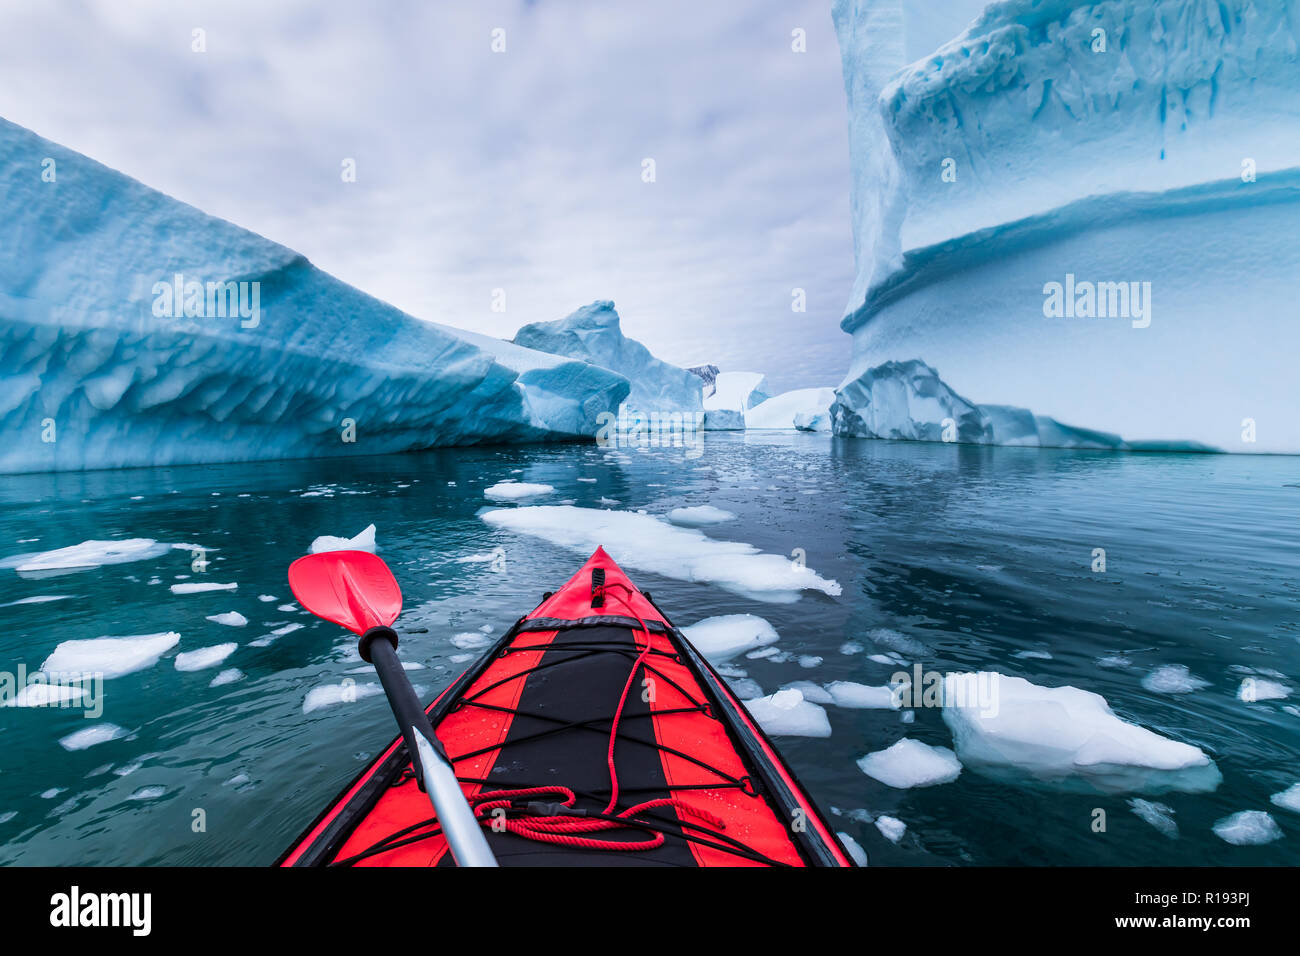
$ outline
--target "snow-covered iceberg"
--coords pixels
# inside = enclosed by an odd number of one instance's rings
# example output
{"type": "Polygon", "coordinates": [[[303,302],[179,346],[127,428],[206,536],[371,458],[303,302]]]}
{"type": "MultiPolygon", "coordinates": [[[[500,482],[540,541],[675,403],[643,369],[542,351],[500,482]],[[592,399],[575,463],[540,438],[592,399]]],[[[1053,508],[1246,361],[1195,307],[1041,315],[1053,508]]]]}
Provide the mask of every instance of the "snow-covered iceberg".
{"type": "Polygon", "coordinates": [[[619,374],[632,383],[627,405],[637,412],[680,411],[698,411],[702,409],[702,395],[705,383],[701,376],[655,358],[645,346],[621,333],[619,316],[612,301],[598,300],[559,320],[529,324],[519,329],[513,341],[517,345],[582,361],[619,374]]]}
{"type": "Polygon", "coordinates": [[[593,436],[598,414],[617,408],[629,389],[625,378],[603,369],[418,320],[322,272],[296,252],[177,201],[20,127],[0,119],[0,401],[0,473],[393,452],[442,445],[593,436]]]}
{"type": "MultiPolygon", "coordinates": [[[[841,327],[853,335],[853,363],[839,391],[836,427],[846,434],[868,434],[860,425],[881,412],[874,382],[883,366],[915,360],[941,372],[948,391],[983,404],[964,423],[939,401],[911,413],[899,431],[927,435],[953,417],[960,441],[1105,445],[1119,436],[1129,448],[1213,448],[1237,452],[1300,452],[1300,430],[1293,385],[1300,330],[1293,318],[1294,277],[1300,272],[1300,246],[1283,240],[1300,230],[1300,1],[1226,0],[1212,4],[1177,0],[1005,0],[978,13],[965,1],[948,5],[974,20],[945,44],[934,39],[936,23],[953,30],[954,18],[934,18],[934,5],[892,0],[834,0],[849,111],[856,279],[841,327]],[[914,42],[928,31],[935,48],[914,42]]],[[[898,425],[903,409],[895,405],[886,417],[898,425]]]]}

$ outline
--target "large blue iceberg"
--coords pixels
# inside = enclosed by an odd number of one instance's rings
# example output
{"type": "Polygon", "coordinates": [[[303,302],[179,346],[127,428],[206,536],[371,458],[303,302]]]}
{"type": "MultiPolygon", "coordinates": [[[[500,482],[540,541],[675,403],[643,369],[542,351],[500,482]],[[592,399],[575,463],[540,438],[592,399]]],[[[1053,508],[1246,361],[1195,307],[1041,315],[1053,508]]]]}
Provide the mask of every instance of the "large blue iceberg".
{"type": "Polygon", "coordinates": [[[631,389],[627,379],[606,369],[416,319],[320,271],[298,253],[171,198],[18,126],[0,121],[0,473],[396,452],[442,445],[592,437],[601,414],[616,409],[631,389]]]}
{"type": "Polygon", "coordinates": [[[909,41],[935,27],[940,4],[897,0],[834,0],[849,111],[856,280],[841,326],[853,335],[853,363],[836,396],[835,427],[842,434],[929,438],[946,429],[960,441],[1248,452],[1300,452],[1300,403],[1295,386],[1300,339],[1294,292],[1300,267],[1300,4],[1294,0],[1008,0],[975,12],[962,0],[946,7],[973,16],[967,28],[922,56],[909,41]]]}

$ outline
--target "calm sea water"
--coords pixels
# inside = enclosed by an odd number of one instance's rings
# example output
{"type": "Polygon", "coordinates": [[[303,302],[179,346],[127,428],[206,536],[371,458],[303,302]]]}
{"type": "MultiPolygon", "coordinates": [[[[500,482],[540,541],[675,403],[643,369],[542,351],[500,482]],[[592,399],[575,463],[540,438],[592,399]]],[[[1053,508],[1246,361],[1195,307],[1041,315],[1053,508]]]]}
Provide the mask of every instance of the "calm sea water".
{"type": "Polygon", "coordinates": [[[1224,776],[1215,792],[1153,796],[1174,809],[1181,835],[1171,840],[1130,812],[1127,795],[1068,792],[1024,776],[993,779],[968,769],[952,784],[896,791],[862,774],[855,761],[906,736],[949,747],[952,736],[936,711],[921,709],[907,726],[894,711],[827,709],[834,733],[825,739],[782,737],[776,743],[820,803],[867,850],[873,865],[1050,864],[1300,864],[1300,816],[1269,804],[1269,795],[1300,781],[1300,697],[1249,704],[1236,698],[1244,669],[1279,671],[1293,688],[1300,682],[1300,458],[1132,455],[839,440],[804,434],[712,435],[696,460],[670,449],[609,456],[592,446],[461,449],[407,456],[13,477],[0,482],[0,558],[98,539],[137,537],[204,545],[210,564],[197,574],[186,551],[33,581],[0,569],[0,605],[36,595],[68,595],[55,603],[0,606],[0,669],[35,668],[63,640],[177,630],[182,651],[234,640],[241,645],[221,666],[242,669],[245,680],[210,688],[218,669],[178,672],[171,651],[152,667],[106,682],[105,717],[128,735],[71,753],[57,741],[91,723],[76,710],[0,709],[0,862],[26,864],[267,864],[396,731],[382,695],[303,712],[310,690],[342,682],[372,683],[343,632],[292,607],[284,569],[320,534],[353,535],[370,523],[405,593],[403,658],[424,665],[410,676],[431,697],[464,667],[467,652],[451,638],[487,625],[496,634],[572,573],[582,558],[549,543],[492,530],[478,517],[485,487],[506,478],[552,484],[559,498],[596,507],[602,497],[657,514],[682,504],[714,504],[738,516],[706,533],[786,555],[802,548],[809,566],[844,585],[839,599],[810,592],[794,604],[775,604],[629,569],[679,626],[724,613],[757,613],[775,625],[789,660],[736,660],[768,693],[793,680],[885,682],[896,668],[870,662],[871,630],[884,627],[925,645],[927,668],[990,669],[1049,685],[1071,684],[1104,695],[1120,716],[1209,751],[1224,776]],[[1254,809],[1270,810],[1286,837],[1264,846],[1232,846],[1213,835],[1212,824],[1229,813],[1254,809]],[[1176,696],[1143,689],[1141,678],[1167,664],[1183,664],[1208,686],[1176,696]],[[855,811],[896,816],[909,827],[896,846],[855,811]],[[168,585],[185,581],[237,582],[238,590],[175,596],[168,585]],[[206,620],[229,610],[249,618],[241,629],[206,620]],[[505,569],[465,559],[502,549],[505,569]],[[1131,666],[1098,667],[1097,659],[1119,653],[1131,666]],[[254,642],[295,622],[304,625],[257,647],[254,642]],[[1106,572],[1092,571],[1094,548],[1106,549],[1106,572]],[[1097,807],[1107,811],[1105,833],[1092,829],[1097,807]],[[841,654],[845,642],[866,644],[867,653],[841,654]],[[823,658],[815,669],[799,666],[802,654],[823,658]]]}

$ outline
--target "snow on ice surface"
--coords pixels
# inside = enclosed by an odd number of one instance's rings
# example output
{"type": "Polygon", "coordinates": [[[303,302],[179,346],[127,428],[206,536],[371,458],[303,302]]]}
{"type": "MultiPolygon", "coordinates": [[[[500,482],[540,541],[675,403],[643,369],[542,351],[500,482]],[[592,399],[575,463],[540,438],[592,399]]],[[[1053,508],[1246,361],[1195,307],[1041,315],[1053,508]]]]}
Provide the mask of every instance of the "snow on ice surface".
{"type": "Polygon", "coordinates": [[[689,527],[704,527],[732,520],[737,516],[733,513],[710,505],[677,508],[670,511],[667,517],[670,522],[677,525],[689,527]]]}
{"type": "Polygon", "coordinates": [[[93,726],[87,727],[69,734],[58,741],[63,748],[70,751],[79,751],[106,742],[126,736],[127,731],[117,725],[105,722],[96,722],[93,726]]]}
{"type": "Polygon", "coordinates": [[[39,434],[42,419],[52,416],[75,441],[5,443],[0,449],[0,472],[100,468],[395,452],[438,446],[591,436],[599,412],[616,409],[629,387],[623,378],[599,368],[494,345],[407,315],[317,269],[298,253],[195,209],[16,125],[0,119],[0,218],[8,225],[0,236],[0,429],[6,434],[39,434]],[[245,315],[229,314],[224,296],[207,296],[207,283],[244,282],[245,315]],[[177,277],[204,285],[204,294],[169,311],[164,293],[177,277]],[[54,158],[60,173],[55,186],[28,175],[32,156],[54,158]],[[338,440],[346,417],[357,421],[365,440],[356,444],[338,440]]]}
{"type": "Polygon", "coordinates": [[[1213,826],[1214,833],[1226,842],[1235,845],[1258,845],[1268,843],[1283,838],[1284,834],[1272,816],[1265,811],[1239,811],[1217,821],[1213,826]]]}
{"type": "Polygon", "coordinates": [[[554,487],[547,484],[506,481],[495,484],[484,490],[484,497],[494,501],[513,501],[544,496],[554,492],[554,487]]]}
{"type": "Polygon", "coordinates": [[[214,615],[207,616],[206,619],[222,625],[235,627],[246,626],[249,620],[243,615],[235,610],[214,615]]]}
{"type": "Polygon", "coordinates": [[[808,388],[781,393],[749,409],[745,414],[745,425],[747,429],[760,430],[791,429],[827,432],[831,430],[831,407],[835,400],[835,391],[830,388],[808,388]]]}
{"type": "Polygon", "coordinates": [[[744,705],[765,732],[774,736],[801,736],[825,738],[831,736],[831,729],[826,712],[822,707],[804,699],[802,693],[795,689],[785,689],[771,695],[744,701],[744,705]]]}
{"type": "Polygon", "coordinates": [[[1216,766],[1201,749],[1160,735],[1116,716],[1103,696],[1070,686],[1049,688],[1015,677],[985,671],[979,674],[948,674],[944,681],[943,719],[953,733],[955,748],[964,765],[993,774],[1024,774],[1046,782],[1097,789],[1105,792],[1181,790],[1194,791],[1214,790],[1222,779],[1216,766]]]}
{"type": "Polygon", "coordinates": [[[221,583],[212,582],[206,583],[185,582],[171,585],[170,590],[173,594],[182,595],[208,592],[213,591],[232,591],[238,588],[237,582],[221,583]]]}
{"type": "Polygon", "coordinates": [[[763,618],[750,614],[732,614],[706,618],[682,629],[690,643],[713,664],[724,662],[740,654],[779,641],[778,634],[771,624],[763,618]]]}
{"type": "Polygon", "coordinates": [[[1275,805],[1300,814],[1300,781],[1285,790],[1271,795],[1270,799],[1275,805]]]}
{"type": "Polygon", "coordinates": [[[619,564],[679,580],[712,583],[740,595],[775,603],[789,603],[798,600],[803,590],[818,590],[832,597],[841,594],[841,585],[781,555],[763,553],[747,543],[711,539],[696,529],[680,528],[647,514],[556,505],[497,509],[483,512],[480,517],[493,527],[539,537],[587,557],[602,545],[619,564]]]}
{"type": "Polygon", "coordinates": [[[1178,838],[1178,828],[1174,818],[1174,810],[1165,804],[1132,797],[1128,802],[1133,813],[1164,835],[1172,839],[1178,838]]]}
{"type": "MultiPolygon", "coordinates": [[[[1300,451],[1300,423],[1291,415],[1290,364],[1300,334],[1288,317],[1300,250],[1274,240],[1299,229],[1300,112],[1294,108],[1300,83],[1295,0],[1233,0],[1207,5],[1168,0],[1015,0],[990,4],[967,31],[924,53],[910,41],[928,8],[896,0],[835,0],[834,13],[849,104],[853,231],[857,273],[842,326],[854,335],[852,364],[839,395],[849,413],[860,407],[860,376],[889,361],[919,360],[940,371],[952,389],[982,404],[1000,444],[999,427],[1011,430],[1013,444],[1074,444],[1084,429],[1125,438],[1129,448],[1204,448],[1246,452],[1300,451]],[[1085,283],[1151,283],[1145,316],[1049,317],[1043,312],[1046,282],[1064,283],[1068,274],[1085,283]],[[1282,348],[1264,356],[1220,320],[1228,310],[1282,348]],[[1242,441],[1241,415],[1224,411],[1248,404],[1258,427],[1256,441],[1242,441]],[[1238,254],[1260,264],[1244,292],[1233,263],[1238,254]],[[1143,360],[1155,346],[1165,359],[1157,370],[1143,360]],[[1059,433],[1043,415],[1082,426],[1059,433]],[[1093,50],[1096,28],[1106,30],[1106,52],[1093,50]],[[1110,387],[1088,394],[1099,373],[1110,387]]],[[[941,425],[937,418],[915,418],[916,427],[941,425]]]]}
{"type": "Polygon", "coordinates": [[[238,648],[238,643],[230,642],[197,649],[193,651],[177,653],[174,663],[177,671],[188,672],[205,669],[219,665],[238,648]]]}
{"type": "Polygon", "coordinates": [[[513,343],[543,352],[579,359],[622,376],[632,386],[626,402],[632,409],[642,412],[682,410],[697,411],[702,409],[703,382],[695,374],[657,359],[640,343],[623,335],[613,302],[599,300],[577,310],[563,319],[526,325],[517,332],[513,343]]]}
{"type": "Polygon", "coordinates": [[[963,768],[953,751],[946,748],[933,746],[905,737],[884,750],[871,753],[856,761],[863,773],[891,787],[902,789],[943,784],[956,780],[963,768]]]}
{"type": "Polygon", "coordinates": [[[327,535],[318,536],[312,541],[309,551],[314,554],[324,552],[346,550],[358,550],[376,553],[376,526],[372,523],[352,538],[327,535]]]}
{"type": "Polygon", "coordinates": [[[106,679],[115,678],[153,666],[166,652],[179,643],[180,635],[174,631],[156,634],[69,640],[60,643],[41,665],[41,670],[48,674],[96,673],[106,679]]]}

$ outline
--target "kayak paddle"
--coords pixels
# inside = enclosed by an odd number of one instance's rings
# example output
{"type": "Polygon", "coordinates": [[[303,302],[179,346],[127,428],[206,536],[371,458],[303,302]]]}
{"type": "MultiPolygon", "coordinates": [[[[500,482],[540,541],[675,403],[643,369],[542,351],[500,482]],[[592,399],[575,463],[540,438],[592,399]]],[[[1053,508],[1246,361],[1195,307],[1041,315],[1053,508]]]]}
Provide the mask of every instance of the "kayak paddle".
{"type": "Polygon", "coordinates": [[[349,550],[323,552],[299,558],[291,564],[287,573],[291,590],[301,605],[313,614],[360,635],[358,649],[363,660],[374,665],[407,746],[417,780],[429,796],[454,860],[460,866],[497,866],[495,858],[454,773],[454,769],[396,655],[398,636],[391,626],[401,611],[402,599],[398,584],[384,561],[370,552],[349,550]]]}

